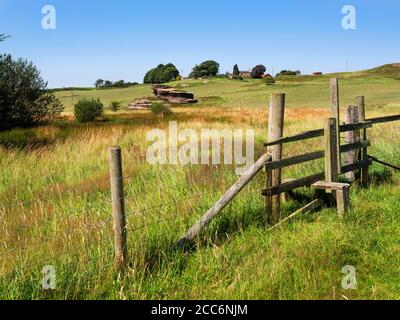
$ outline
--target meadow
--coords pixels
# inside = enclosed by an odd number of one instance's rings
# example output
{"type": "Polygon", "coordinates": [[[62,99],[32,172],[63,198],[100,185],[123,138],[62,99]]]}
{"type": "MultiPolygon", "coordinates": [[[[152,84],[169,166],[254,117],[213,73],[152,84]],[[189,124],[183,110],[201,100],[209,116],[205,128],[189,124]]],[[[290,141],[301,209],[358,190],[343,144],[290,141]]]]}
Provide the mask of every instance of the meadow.
{"type": "MultiPolygon", "coordinates": [[[[400,217],[400,173],[375,164],[371,168],[371,185],[367,190],[354,185],[351,190],[352,210],[342,221],[337,217],[335,208],[327,208],[298,218],[270,232],[264,224],[264,200],[260,194],[266,180],[262,173],[245,189],[203,233],[195,251],[183,253],[170,251],[170,246],[238,179],[231,165],[156,166],[146,163],[146,134],[152,128],[167,128],[170,120],[178,121],[180,128],[207,128],[254,129],[256,134],[256,158],[264,152],[263,143],[266,139],[269,98],[272,92],[285,92],[287,96],[285,135],[322,127],[324,118],[329,117],[329,79],[335,74],[319,77],[302,77],[281,79],[271,87],[258,80],[243,81],[223,79],[185,80],[170,84],[192,92],[200,99],[197,105],[174,107],[172,116],[158,117],[147,111],[128,111],[126,105],[133,100],[153,95],[149,85],[120,89],[58,91],[57,95],[66,107],[64,118],[55,124],[29,129],[21,129],[0,133],[0,299],[400,299],[400,217]],[[130,267],[123,273],[115,269],[113,261],[113,240],[108,165],[108,148],[113,145],[122,146],[126,201],[128,244],[130,267]],[[118,113],[106,112],[103,121],[87,124],[77,124],[73,118],[73,103],[83,97],[100,98],[106,107],[112,101],[120,101],[124,107],[118,113]],[[346,265],[356,266],[358,290],[342,290],[342,268],[346,265]],[[41,284],[43,266],[55,266],[57,279],[55,290],[43,290],[41,284]]],[[[340,74],[342,109],[360,95],[366,96],[367,118],[400,112],[400,69],[397,64],[361,72],[340,74]]],[[[400,166],[400,123],[375,126],[370,132],[371,146],[369,153],[393,164],[400,166]]],[[[323,162],[315,161],[284,170],[284,177],[295,177],[322,171],[323,162]]],[[[306,142],[290,144],[284,151],[285,155],[294,155],[321,149],[322,140],[314,139],[306,142]]],[[[284,204],[282,214],[287,215],[306,204],[313,195],[309,189],[299,189],[295,199],[284,204]]]]}

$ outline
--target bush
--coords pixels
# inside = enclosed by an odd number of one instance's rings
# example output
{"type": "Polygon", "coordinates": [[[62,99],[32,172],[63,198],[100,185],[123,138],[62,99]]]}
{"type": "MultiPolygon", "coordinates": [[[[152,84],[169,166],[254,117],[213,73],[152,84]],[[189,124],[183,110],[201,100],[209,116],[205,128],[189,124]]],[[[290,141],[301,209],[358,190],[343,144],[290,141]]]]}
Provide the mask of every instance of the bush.
{"type": "Polygon", "coordinates": [[[90,122],[95,120],[95,119],[103,114],[103,105],[99,99],[90,99],[92,100],[86,99],[82,99],[77,102],[74,107],[74,113],[77,121],[81,123],[90,122]]]}
{"type": "Polygon", "coordinates": [[[298,75],[300,71],[283,70],[282,70],[281,72],[276,75],[279,76],[294,76],[298,75]]]}
{"type": "Polygon", "coordinates": [[[254,79],[261,79],[265,73],[266,71],[266,67],[262,65],[258,65],[254,67],[251,72],[251,77],[254,79]]]}
{"type": "Polygon", "coordinates": [[[217,76],[217,75],[219,71],[219,66],[220,66],[217,62],[212,60],[209,60],[204,62],[199,65],[196,65],[193,69],[190,75],[190,78],[195,78],[195,79],[203,77],[206,77],[217,76]]]}
{"type": "Polygon", "coordinates": [[[179,72],[175,66],[170,63],[166,65],[161,64],[156,68],[152,69],[148,71],[144,78],[144,83],[147,84],[159,84],[168,82],[173,81],[179,76],[179,72]]]}
{"type": "Polygon", "coordinates": [[[110,110],[114,112],[118,112],[116,111],[120,110],[121,106],[121,103],[117,101],[112,101],[110,104],[110,110]]]}
{"type": "Polygon", "coordinates": [[[151,112],[156,115],[168,115],[173,113],[171,109],[168,106],[161,102],[155,102],[151,104],[151,112]]]}
{"type": "Polygon", "coordinates": [[[275,84],[275,79],[271,76],[266,76],[265,78],[264,76],[264,81],[266,84],[267,85],[271,85],[275,84]]]}
{"type": "Polygon", "coordinates": [[[22,59],[17,60],[13,60],[11,55],[0,55],[0,130],[7,130],[16,127],[28,127],[49,122],[59,117],[64,108],[59,99],[55,97],[54,93],[47,89],[47,83],[42,79],[39,71],[32,63],[22,59]]]}

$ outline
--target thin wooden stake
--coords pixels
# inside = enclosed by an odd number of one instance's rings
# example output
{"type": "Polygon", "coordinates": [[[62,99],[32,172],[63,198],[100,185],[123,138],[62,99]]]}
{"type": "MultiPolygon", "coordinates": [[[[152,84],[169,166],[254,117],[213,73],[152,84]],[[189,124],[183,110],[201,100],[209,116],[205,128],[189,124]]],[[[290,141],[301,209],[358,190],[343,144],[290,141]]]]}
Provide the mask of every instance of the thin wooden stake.
{"type": "MultiPolygon", "coordinates": [[[[330,86],[331,104],[331,117],[336,119],[336,126],[337,130],[339,130],[340,124],[340,104],[339,83],[339,79],[337,78],[333,78],[332,77],[330,86]]],[[[336,150],[337,150],[336,154],[337,160],[336,159],[338,173],[341,173],[341,163],[340,142],[340,137],[336,142],[336,150]]]]}
{"type": "Polygon", "coordinates": [[[110,153],[110,157],[109,161],[110,165],[110,177],[112,201],[113,223],[114,236],[115,256],[117,267],[124,267],[127,261],[127,243],[126,226],[124,202],[123,180],[122,169],[121,147],[112,147],[109,149],[110,153]]]}
{"type": "MultiPolygon", "coordinates": [[[[278,94],[272,94],[271,96],[269,113],[268,136],[268,141],[273,141],[283,137],[284,118],[285,108],[285,94],[280,93],[278,94]]],[[[266,210],[267,222],[273,224],[280,220],[280,201],[281,203],[280,195],[266,196],[266,210]]],[[[282,176],[282,169],[277,169],[273,170],[267,170],[267,180],[266,182],[267,188],[281,184],[282,176]]],[[[278,161],[282,159],[282,144],[272,146],[268,147],[268,152],[272,157],[272,161],[278,161]]]]}
{"type": "Polygon", "coordinates": [[[326,120],[325,127],[325,180],[328,182],[338,182],[337,150],[336,148],[337,144],[338,136],[337,137],[336,118],[330,118],[326,120]]]}
{"type": "Polygon", "coordinates": [[[266,153],[247,171],[245,175],[240,178],[204,215],[200,220],[196,222],[184,236],[179,241],[175,243],[174,247],[180,249],[191,243],[199,236],[201,232],[216,216],[220,214],[225,207],[234,199],[245,186],[249,184],[252,179],[264,168],[266,163],[271,160],[271,156],[266,153]]]}
{"type": "MultiPolygon", "coordinates": [[[[359,121],[362,122],[366,121],[366,113],[365,100],[364,96],[359,96],[356,100],[358,106],[359,116],[359,121]]],[[[368,166],[363,168],[360,171],[360,182],[362,186],[367,187],[368,187],[369,183],[369,170],[368,166]]],[[[360,154],[360,159],[361,161],[368,160],[368,148],[366,147],[367,148],[363,148],[360,154]]],[[[362,130],[362,141],[365,142],[368,140],[367,132],[366,128],[362,130]]]]}

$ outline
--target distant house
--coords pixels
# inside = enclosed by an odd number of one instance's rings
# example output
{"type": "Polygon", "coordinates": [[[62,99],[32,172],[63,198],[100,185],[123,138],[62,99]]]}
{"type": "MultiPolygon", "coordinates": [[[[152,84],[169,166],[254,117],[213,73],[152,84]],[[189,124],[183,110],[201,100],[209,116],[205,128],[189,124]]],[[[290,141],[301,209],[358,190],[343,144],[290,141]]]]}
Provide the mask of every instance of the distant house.
{"type": "Polygon", "coordinates": [[[243,78],[251,78],[251,71],[239,71],[239,76],[243,78]]]}
{"type": "Polygon", "coordinates": [[[314,71],[313,76],[322,76],[323,73],[321,72],[315,72],[314,71]]]}

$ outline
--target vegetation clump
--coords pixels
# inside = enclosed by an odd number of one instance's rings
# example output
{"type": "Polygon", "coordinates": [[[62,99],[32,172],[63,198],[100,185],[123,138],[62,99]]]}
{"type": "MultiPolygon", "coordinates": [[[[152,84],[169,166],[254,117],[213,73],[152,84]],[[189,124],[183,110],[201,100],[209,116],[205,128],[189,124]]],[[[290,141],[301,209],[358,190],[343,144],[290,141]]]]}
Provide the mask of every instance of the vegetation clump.
{"type": "Polygon", "coordinates": [[[152,113],[156,115],[160,115],[164,116],[165,115],[169,115],[173,113],[171,109],[165,104],[161,102],[155,102],[151,104],[151,108],[150,109],[152,113]]]}
{"type": "Polygon", "coordinates": [[[118,101],[111,101],[110,106],[110,110],[114,112],[116,112],[120,110],[121,108],[121,103],[118,101]]]}
{"type": "Polygon", "coordinates": [[[267,69],[266,68],[264,65],[258,65],[254,67],[251,72],[251,77],[254,79],[259,79],[263,78],[264,75],[267,69]]]}
{"type": "Polygon", "coordinates": [[[272,76],[268,75],[264,77],[264,81],[266,84],[267,85],[272,85],[276,83],[275,79],[272,76]]]}
{"type": "Polygon", "coordinates": [[[144,78],[144,83],[147,84],[160,84],[176,80],[179,76],[180,75],[178,69],[171,63],[165,65],[163,64],[158,65],[158,67],[150,70],[151,71],[148,71],[144,78]]]}
{"type": "Polygon", "coordinates": [[[80,123],[84,123],[93,121],[97,118],[101,116],[103,113],[103,105],[99,99],[81,99],[75,104],[74,108],[74,112],[76,120],[80,123]]]}
{"type": "Polygon", "coordinates": [[[286,70],[282,70],[281,72],[276,75],[277,77],[282,76],[296,76],[301,74],[301,72],[299,71],[286,70]]]}
{"type": "Polygon", "coordinates": [[[125,82],[124,80],[120,80],[115,82],[113,82],[109,80],[98,79],[97,81],[96,79],[95,85],[96,89],[118,88],[125,88],[138,85],[138,83],[136,82],[125,82]]]}
{"type": "Polygon", "coordinates": [[[190,73],[190,78],[194,78],[196,79],[204,77],[214,77],[218,75],[220,65],[216,61],[210,60],[206,61],[205,61],[199,65],[196,65],[192,70],[191,75],[190,73]]]}
{"type": "Polygon", "coordinates": [[[47,89],[47,83],[42,78],[39,71],[33,64],[33,63],[23,59],[13,60],[11,55],[0,55],[0,130],[6,130],[17,127],[27,127],[47,123],[59,117],[63,109],[63,105],[53,92],[47,89]]]}

